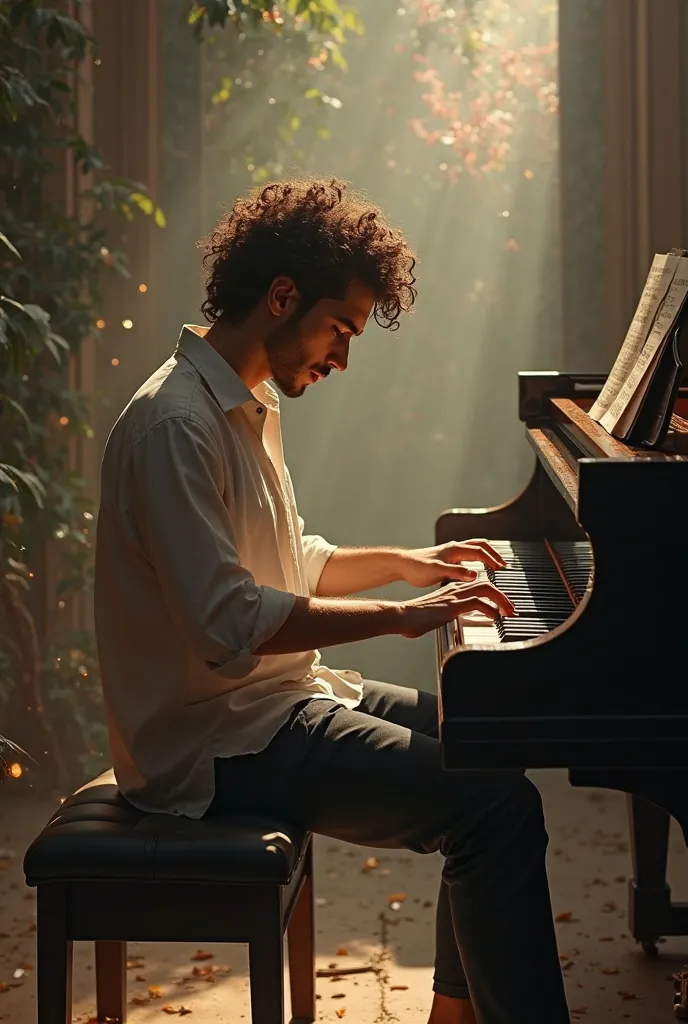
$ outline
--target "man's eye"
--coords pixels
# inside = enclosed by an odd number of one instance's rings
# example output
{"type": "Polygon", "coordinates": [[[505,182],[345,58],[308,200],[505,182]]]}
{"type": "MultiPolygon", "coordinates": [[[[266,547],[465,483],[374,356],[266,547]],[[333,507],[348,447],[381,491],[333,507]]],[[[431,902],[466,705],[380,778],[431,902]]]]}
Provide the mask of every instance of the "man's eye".
{"type": "Polygon", "coordinates": [[[335,325],[334,324],[333,329],[336,337],[340,337],[343,336],[344,332],[335,325]]]}

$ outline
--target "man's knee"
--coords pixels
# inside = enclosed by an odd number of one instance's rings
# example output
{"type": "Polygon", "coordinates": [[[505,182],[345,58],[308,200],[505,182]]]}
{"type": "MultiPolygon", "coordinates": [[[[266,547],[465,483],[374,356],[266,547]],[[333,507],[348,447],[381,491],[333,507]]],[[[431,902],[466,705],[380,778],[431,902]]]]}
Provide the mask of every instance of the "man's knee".
{"type": "Polygon", "coordinates": [[[457,819],[456,825],[448,839],[455,850],[462,847],[466,849],[466,838],[474,852],[503,851],[507,856],[523,846],[533,849],[545,849],[548,841],[545,825],[541,795],[533,783],[521,772],[504,772],[484,779],[481,787],[482,791],[476,802],[471,823],[457,819]]]}
{"type": "Polygon", "coordinates": [[[512,813],[515,827],[519,826],[541,837],[546,845],[548,838],[545,827],[544,814],[541,794],[532,781],[523,774],[519,774],[513,783],[513,792],[507,799],[512,813]]]}

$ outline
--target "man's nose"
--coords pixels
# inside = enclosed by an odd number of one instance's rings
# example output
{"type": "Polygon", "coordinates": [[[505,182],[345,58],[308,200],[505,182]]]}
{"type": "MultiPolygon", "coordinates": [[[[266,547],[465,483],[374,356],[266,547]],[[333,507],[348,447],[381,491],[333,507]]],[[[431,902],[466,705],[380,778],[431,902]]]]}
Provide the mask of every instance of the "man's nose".
{"type": "Polygon", "coordinates": [[[340,371],[346,371],[348,364],[349,347],[347,342],[346,347],[337,352],[332,354],[328,357],[327,364],[329,366],[340,371]]]}

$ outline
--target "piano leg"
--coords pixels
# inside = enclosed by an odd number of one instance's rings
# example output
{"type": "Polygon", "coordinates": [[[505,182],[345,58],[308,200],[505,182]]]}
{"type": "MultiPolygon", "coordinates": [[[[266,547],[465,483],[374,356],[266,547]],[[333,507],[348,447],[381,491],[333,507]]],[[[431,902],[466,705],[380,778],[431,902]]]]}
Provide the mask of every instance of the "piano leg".
{"type": "Polygon", "coordinates": [[[646,954],[653,956],[657,954],[657,939],[664,935],[674,933],[671,921],[672,913],[671,894],[666,878],[670,816],[665,810],[634,794],[629,794],[627,798],[629,815],[633,876],[629,883],[629,927],[632,935],[641,945],[646,954]]]}

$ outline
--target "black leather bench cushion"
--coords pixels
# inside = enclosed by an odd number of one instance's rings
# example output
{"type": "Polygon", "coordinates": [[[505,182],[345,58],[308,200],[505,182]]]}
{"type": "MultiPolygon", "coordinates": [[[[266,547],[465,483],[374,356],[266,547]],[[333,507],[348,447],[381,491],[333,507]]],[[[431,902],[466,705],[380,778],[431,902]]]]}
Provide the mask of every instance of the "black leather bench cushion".
{"type": "Polygon", "coordinates": [[[120,792],[110,770],[81,788],[64,802],[26,852],[23,865],[28,885],[60,880],[159,880],[170,881],[287,884],[306,846],[308,834],[289,823],[258,817],[215,817],[199,820],[141,812],[126,801],[120,792]]]}

